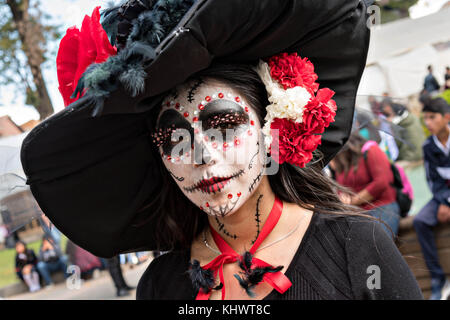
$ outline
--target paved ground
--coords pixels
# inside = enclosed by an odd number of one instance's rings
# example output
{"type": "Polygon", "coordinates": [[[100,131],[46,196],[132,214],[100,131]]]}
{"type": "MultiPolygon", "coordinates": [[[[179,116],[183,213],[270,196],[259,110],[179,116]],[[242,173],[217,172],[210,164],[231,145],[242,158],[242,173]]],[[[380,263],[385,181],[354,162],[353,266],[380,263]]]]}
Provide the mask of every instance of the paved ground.
{"type": "MultiPolygon", "coordinates": [[[[102,271],[100,276],[96,279],[88,280],[82,283],[79,289],[68,289],[65,282],[58,284],[51,288],[41,290],[34,293],[26,293],[7,298],[10,300],[134,300],[135,298],[136,290],[131,291],[129,296],[118,298],[116,296],[116,290],[109,274],[107,271],[102,271]]],[[[132,269],[122,267],[125,280],[131,286],[136,287],[140,278],[146,269],[151,260],[150,258],[148,261],[132,268],[132,269]]]]}

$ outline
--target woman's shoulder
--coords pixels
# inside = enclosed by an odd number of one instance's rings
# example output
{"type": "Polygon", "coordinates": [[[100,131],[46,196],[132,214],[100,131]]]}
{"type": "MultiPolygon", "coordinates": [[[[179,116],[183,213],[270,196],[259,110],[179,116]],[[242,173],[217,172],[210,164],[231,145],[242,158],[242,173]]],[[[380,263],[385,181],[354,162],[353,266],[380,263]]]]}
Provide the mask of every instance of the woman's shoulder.
{"type": "Polygon", "coordinates": [[[322,213],[317,210],[314,213],[308,228],[293,264],[295,268],[293,272],[297,272],[298,276],[302,278],[303,284],[294,284],[294,291],[299,290],[298,287],[302,285],[309,285],[320,296],[325,299],[353,299],[354,295],[347,271],[351,262],[349,260],[349,242],[353,237],[352,233],[355,224],[362,223],[371,224],[371,219],[364,216],[358,216],[353,214],[337,213],[322,213]]]}
{"type": "Polygon", "coordinates": [[[422,297],[416,281],[409,268],[396,246],[392,237],[382,226],[381,222],[368,216],[348,214],[318,214],[315,220],[316,230],[309,254],[316,261],[323,261],[317,266],[321,270],[335,270],[331,275],[327,272],[325,276],[332,283],[336,283],[343,293],[346,286],[348,294],[354,299],[421,299],[422,297]],[[378,274],[383,274],[381,282],[369,288],[367,283],[378,274]],[[348,278],[348,285],[341,281],[348,278]],[[344,270],[344,273],[339,273],[339,270],[344,270]]]}
{"type": "MultiPolygon", "coordinates": [[[[356,214],[352,213],[336,213],[332,214],[324,213],[317,213],[316,218],[314,222],[316,227],[320,230],[326,229],[330,229],[337,232],[340,236],[340,238],[347,240],[351,240],[353,236],[367,237],[375,234],[379,234],[382,230],[384,236],[385,232],[382,227],[381,222],[367,214],[361,213],[356,214]]],[[[386,233],[387,239],[393,239],[386,233]]]]}
{"type": "Polygon", "coordinates": [[[316,231],[322,232],[329,231],[333,232],[338,238],[343,240],[347,238],[352,231],[355,224],[360,224],[366,226],[373,226],[377,221],[369,216],[364,214],[334,213],[315,213],[312,222],[316,231]]]}
{"type": "Polygon", "coordinates": [[[392,239],[392,235],[388,234],[382,226],[382,222],[375,219],[370,216],[363,214],[336,214],[316,213],[312,221],[313,225],[313,236],[309,243],[313,246],[316,245],[325,246],[329,249],[338,248],[343,249],[342,254],[349,255],[352,251],[364,248],[375,248],[381,244],[391,247],[395,247],[395,243],[392,239]]]}
{"type": "Polygon", "coordinates": [[[162,252],[158,257],[154,258],[147,268],[143,275],[141,279],[150,279],[155,276],[160,274],[166,270],[175,270],[186,264],[188,260],[188,252],[184,251],[171,251],[167,252],[162,252]]]}
{"type": "Polygon", "coordinates": [[[188,270],[189,260],[189,250],[176,251],[170,251],[162,254],[153,260],[147,268],[140,280],[137,289],[136,297],[138,300],[145,299],[163,299],[166,292],[168,296],[176,294],[169,291],[177,287],[172,285],[173,283],[184,284],[189,278],[187,277],[186,270],[188,270]]]}

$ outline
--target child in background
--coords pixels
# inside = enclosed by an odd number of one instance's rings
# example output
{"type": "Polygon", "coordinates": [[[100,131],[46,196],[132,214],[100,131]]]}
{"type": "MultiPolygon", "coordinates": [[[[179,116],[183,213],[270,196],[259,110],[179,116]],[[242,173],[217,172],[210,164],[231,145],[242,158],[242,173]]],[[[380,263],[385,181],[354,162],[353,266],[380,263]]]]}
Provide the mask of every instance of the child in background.
{"type": "Polygon", "coordinates": [[[21,241],[18,241],[15,246],[16,250],[15,264],[16,268],[16,272],[19,278],[25,282],[29,288],[30,292],[34,292],[41,289],[40,285],[39,276],[38,272],[36,270],[37,258],[33,250],[27,248],[25,243],[21,241]]]}
{"type": "Polygon", "coordinates": [[[414,224],[417,234],[427,266],[431,274],[431,286],[432,291],[431,300],[438,300],[447,295],[450,290],[450,283],[446,278],[445,274],[440,265],[433,231],[433,227],[440,223],[446,223],[450,222],[450,129],[448,124],[450,120],[450,107],[443,98],[439,98],[423,100],[424,107],[422,111],[425,124],[432,135],[426,140],[423,146],[424,158],[424,162],[428,184],[431,190],[433,197],[421,210],[414,219],[414,224]]]}

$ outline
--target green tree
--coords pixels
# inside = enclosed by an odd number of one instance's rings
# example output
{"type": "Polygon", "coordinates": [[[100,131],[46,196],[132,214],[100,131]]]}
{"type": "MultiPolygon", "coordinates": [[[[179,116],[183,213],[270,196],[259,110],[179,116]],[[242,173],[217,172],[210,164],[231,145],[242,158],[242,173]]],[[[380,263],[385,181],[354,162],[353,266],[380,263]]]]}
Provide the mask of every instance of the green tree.
{"type": "Polygon", "coordinates": [[[26,98],[25,104],[35,106],[42,120],[51,115],[54,111],[42,72],[42,64],[54,54],[49,49],[50,42],[60,38],[59,27],[50,24],[46,21],[50,18],[42,12],[40,0],[0,0],[0,85],[13,85],[19,93],[23,94],[26,98]]]}
{"type": "Polygon", "coordinates": [[[378,0],[377,3],[381,8],[381,23],[391,22],[398,19],[405,18],[409,17],[409,8],[414,5],[419,1],[417,0],[378,0]]]}

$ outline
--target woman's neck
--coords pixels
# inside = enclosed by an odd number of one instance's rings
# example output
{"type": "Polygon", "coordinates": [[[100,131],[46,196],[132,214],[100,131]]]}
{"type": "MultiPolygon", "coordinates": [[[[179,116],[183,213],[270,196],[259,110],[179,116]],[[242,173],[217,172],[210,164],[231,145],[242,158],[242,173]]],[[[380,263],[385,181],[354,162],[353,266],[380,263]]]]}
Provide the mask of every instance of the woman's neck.
{"type": "Polygon", "coordinates": [[[271,189],[269,183],[267,176],[264,176],[259,186],[251,196],[237,211],[230,215],[225,217],[209,217],[209,223],[236,252],[241,252],[249,250],[259,235],[269,215],[275,200],[275,195],[271,189]]]}

